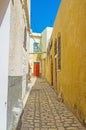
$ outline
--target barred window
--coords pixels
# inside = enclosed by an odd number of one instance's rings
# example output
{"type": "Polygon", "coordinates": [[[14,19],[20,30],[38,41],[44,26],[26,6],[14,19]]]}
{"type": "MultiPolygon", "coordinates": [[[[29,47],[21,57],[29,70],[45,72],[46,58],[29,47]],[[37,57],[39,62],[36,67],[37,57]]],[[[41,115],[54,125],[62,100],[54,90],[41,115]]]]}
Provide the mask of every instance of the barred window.
{"type": "Polygon", "coordinates": [[[59,36],[58,39],[58,69],[61,70],[61,36],[59,36]]]}

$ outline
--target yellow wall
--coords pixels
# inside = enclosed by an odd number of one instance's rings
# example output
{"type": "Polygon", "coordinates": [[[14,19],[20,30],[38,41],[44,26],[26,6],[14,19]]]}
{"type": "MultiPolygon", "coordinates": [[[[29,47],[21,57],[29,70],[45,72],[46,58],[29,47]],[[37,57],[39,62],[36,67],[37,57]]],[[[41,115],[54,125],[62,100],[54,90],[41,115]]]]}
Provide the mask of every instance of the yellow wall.
{"type": "Polygon", "coordinates": [[[50,69],[50,56],[47,56],[46,65],[47,69],[46,67],[46,78],[49,84],[50,84],[51,79],[50,81],[51,76],[50,69]]]}
{"type": "Polygon", "coordinates": [[[52,52],[52,48],[51,50],[47,56],[46,58],[42,59],[42,77],[45,77],[50,85],[53,85],[53,61],[52,52]]]}
{"type": "MultiPolygon", "coordinates": [[[[86,122],[86,0],[80,1],[82,0],[63,0],[60,6],[58,14],[55,21],[54,28],[52,36],[53,44],[53,49],[52,53],[53,57],[53,62],[55,66],[54,57],[54,43],[55,39],[58,39],[59,32],[61,36],[61,70],[59,71],[57,67],[57,90],[58,92],[61,91],[64,101],[71,109],[77,116],[81,121],[86,122]]],[[[58,60],[58,54],[57,56],[57,62],[58,60]]],[[[49,77],[49,73],[48,71],[48,75],[49,77]]],[[[54,79],[55,77],[55,75],[54,74],[54,79]]],[[[55,71],[53,73],[55,74],[55,71]]]]}
{"type": "Polygon", "coordinates": [[[45,77],[46,71],[46,59],[44,59],[46,58],[42,59],[42,77],[45,77]]]}

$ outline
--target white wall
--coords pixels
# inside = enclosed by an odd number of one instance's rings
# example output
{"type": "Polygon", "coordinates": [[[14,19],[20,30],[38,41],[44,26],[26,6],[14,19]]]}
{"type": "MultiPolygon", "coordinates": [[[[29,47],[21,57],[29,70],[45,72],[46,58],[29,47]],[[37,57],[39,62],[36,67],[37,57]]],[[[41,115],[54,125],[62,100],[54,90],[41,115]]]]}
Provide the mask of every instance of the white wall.
{"type": "Polygon", "coordinates": [[[9,52],[10,50],[9,57],[9,76],[19,76],[23,75],[22,67],[22,63],[23,59],[22,60],[23,54],[23,50],[24,34],[24,28],[25,24],[24,22],[23,13],[22,6],[20,0],[16,1],[18,0],[16,0],[15,4],[13,5],[11,1],[11,20],[10,24],[11,28],[10,33],[10,48],[9,52]]]}
{"type": "Polygon", "coordinates": [[[29,49],[29,53],[33,53],[33,46],[34,42],[36,42],[40,44],[41,34],[37,33],[32,33],[32,35],[30,37],[30,42],[29,49]]]}
{"type": "Polygon", "coordinates": [[[51,27],[47,27],[42,33],[42,38],[41,42],[42,52],[46,52],[48,45],[52,32],[53,28],[51,27]]]}
{"type": "Polygon", "coordinates": [[[46,36],[47,34],[46,39],[46,49],[47,49],[49,41],[51,37],[53,28],[51,27],[47,27],[46,30],[47,33],[46,36]]]}
{"type": "Polygon", "coordinates": [[[45,58],[46,57],[46,53],[43,52],[47,52],[47,49],[49,41],[51,37],[53,28],[51,27],[47,27],[42,33],[41,45],[41,49],[43,53],[42,56],[42,58],[45,58]]]}
{"type": "Polygon", "coordinates": [[[8,84],[8,65],[9,49],[9,38],[10,22],[10,6],[9,6],[6,13],[0,28],[0,43],[1,41],[0,48],[0,130],[6,130],[6,126],[7,110],[7,100],[8,84]]]}
{"type": "Polygon", "coordinates": [[[8,87],[9,85],[8,93],[8,97],[7,118],[8,118],[7,123],[7,130],[10,130],[15,129],[16,126],[23,107],[23,103],[25,96],[25,95],[27,91],[26,87],[28,87],[28,83],[27,76],[28,71],[27,66],[28,68],[27,61],[27,56],[26,47],[24,47],[24,44],[26,44],[26,40],[25,35],[26,37],[25,28],[26,22],[25,17],[25,13],[22,7],[21,1],[20,0],[16,0],[13,5],[12,0],[11,3],[11,7],[10,24],[10,38],[9,55],[9,75],[8,73],[9,78],[8,87]],[[17,112],[17,116],[16,116],[15,112],[16,113],[17,112]],[[16,107],[17,109],[15,109],[16,107]],[[18,110],[18,112],[16,111],[18,110]]]}
{"type": "Polygon", "coordinates": [[[46,52],[46,47],[47,37],[47,33],[46,28],[42,33],[42,37],[41,44],[41,48],[42,52],[46,52]]]}

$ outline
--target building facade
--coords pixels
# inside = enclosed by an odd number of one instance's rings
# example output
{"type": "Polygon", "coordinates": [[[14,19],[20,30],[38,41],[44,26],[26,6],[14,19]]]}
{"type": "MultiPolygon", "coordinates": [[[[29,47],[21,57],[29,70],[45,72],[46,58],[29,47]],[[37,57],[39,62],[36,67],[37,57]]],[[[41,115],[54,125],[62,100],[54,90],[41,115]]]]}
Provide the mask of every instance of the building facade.
{"type": "Polygon", "coordinates": [[[27,92],[28,88],[28,61],[27,54],[28,44],[29,44],[27,40],[29,36],[29,10],[28,6],[29,2],[26,0],[20,1],[22,0],[12,0],[10,4],[11,8],[10,19],[10,37],[9,54],[9,69],[8,86],[8,96],[7,113],[7,130],[15,129],[17,125],[18,121],[19,118],[23,109],[25,101],[25,96],[27,92]]]}
{"type": "Polygon", "coordinates": [[[41,38],[41,34],[39,33],[31,33],[30,36],[30,41],[28,55],[29,62],[30,68],[30,76],[40,76],[41,74],[41,53],[40,46],[41,38]]]}
{"type": "Polygon", "coordinates": [[[28,77],[27,79],[28,71],[28,60],[27,55],[29,40],[29,26],[30,22],[29,18],[30,10],[30,1],[24,0],[11,0],[9,3],[9,0],[3,1],[5,0],[3,0],[0,5],[0,40],[2,43],[0,50],[0,56],[1,60],[0,65],[0,96],[3,98],[0,98],[0,129],[3,130],[15,130],[20,116],[22,112],[26,102],[26,96],[25,96],[28,91],[28,77]]]}
{"type": "MultiPolygon", "coordinates": [[[[54,26],[53,32],[51,38],[52,47],[50,50],[50,44],[48,47],[48,51],[49,49],[47,56],[47,66],[51,64],[50,60],[49,60],[52,55],[53,61],[53,74],[52,72],[53,78],[53,84],[54,88],[61,97],[62,99],[78,118],[83,124],[86,124],[86,75],[85,77],[86,71],[86,46],[85,42],[86,30],[86,1],[84,0],[82,2],[79,0],[73,0],[71,1],[67,0],[63,0],[61,3],[57,16],[55,21],[54,26]]],[[[47,75],[49,75],[49,70],[47,75]]]]}
{"type": "Polygon", "coordinates": [[[44,29],[42,33],[31,33],[30,36],[30,40],[29,49],[28,56],[30,57],[28,57],[31,69],[31,75],[36,76],[41,76],[41,74],[43,78],[46,74],[46,63],[47,49],[48,43],[50,40],[50,39],[52,32],[53,28],[52,27],[48,27],[44,29]]]}

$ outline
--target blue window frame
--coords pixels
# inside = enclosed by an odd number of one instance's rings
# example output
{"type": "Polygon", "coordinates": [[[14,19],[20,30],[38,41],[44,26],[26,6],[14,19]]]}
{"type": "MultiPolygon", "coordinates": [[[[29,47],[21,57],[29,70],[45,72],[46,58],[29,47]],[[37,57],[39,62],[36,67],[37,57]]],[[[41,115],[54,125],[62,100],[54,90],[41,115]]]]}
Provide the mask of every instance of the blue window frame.
{"type": "Polygon", "coordinates": [[[34,42],[33,47],[33,49],[35,53],[39,52],[39,48],[38,45],[39,43],[34,42]]]}

